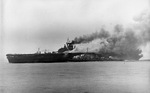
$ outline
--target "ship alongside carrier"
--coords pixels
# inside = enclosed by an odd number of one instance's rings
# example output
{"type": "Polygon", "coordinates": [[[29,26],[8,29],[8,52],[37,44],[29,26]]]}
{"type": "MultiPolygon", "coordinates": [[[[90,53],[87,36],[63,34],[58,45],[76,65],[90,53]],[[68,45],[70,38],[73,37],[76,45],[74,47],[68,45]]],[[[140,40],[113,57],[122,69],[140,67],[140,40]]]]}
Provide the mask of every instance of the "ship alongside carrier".
{"type": "Polygon", "coordinates": [[[72,42],[67,42],[64,46],[64,47],[59,49],[59,50],[55,52],[41,53],[38,49],[37,53],[31,54],[8,54],[6,55],[9,62],[10,63],[53,63],[70,62],[79,62],[96,61],[122,61],[125,59],[121,58],[119,58],[115,55],[117,54],[108,53],[110,54],[103,54],[91,52],[69,52],[74,49],[75,45],[74,47],[74,41],[70,41],[72,42]]]}

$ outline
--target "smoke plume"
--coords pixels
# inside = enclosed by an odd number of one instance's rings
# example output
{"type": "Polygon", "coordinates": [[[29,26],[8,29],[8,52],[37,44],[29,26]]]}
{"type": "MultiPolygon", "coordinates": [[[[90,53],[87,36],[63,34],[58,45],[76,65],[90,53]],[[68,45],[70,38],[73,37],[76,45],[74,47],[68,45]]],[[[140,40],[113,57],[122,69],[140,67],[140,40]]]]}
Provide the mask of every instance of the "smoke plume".
{"type": "Polygon", "coordinates": [[[121,58],[128,60],[139,60],[142,56],[142,51],[140,48],[140,46],[143,46],[149,42],[150,42],[150,12],[146,12],[148,11],[144,12],[139,16],[134,19],[135,20],[135,24],[131,27],[129,28],[125,28],[121,25],[118,25],[114,26],[113,34],[103,28],[98,32],[93,33],[90,35],[85,35],[81,37],[76,37],[73,41],[75,42],[75,46],[76,46],[74,50],[71,51],[74,52],[94,52],[102,54],[110,54],[116,57],[121,58]]]}
{"type": "Polygon", "coordinates": [[[136,23],[134,27],[136,31],[140,32],[138,33],[141,40],[141,42],[147,44],[145,43],[150,42],[150,10],[146,10],[142,12],[141,15],[140,15],[135,18],[134,19],[136,23]]]}

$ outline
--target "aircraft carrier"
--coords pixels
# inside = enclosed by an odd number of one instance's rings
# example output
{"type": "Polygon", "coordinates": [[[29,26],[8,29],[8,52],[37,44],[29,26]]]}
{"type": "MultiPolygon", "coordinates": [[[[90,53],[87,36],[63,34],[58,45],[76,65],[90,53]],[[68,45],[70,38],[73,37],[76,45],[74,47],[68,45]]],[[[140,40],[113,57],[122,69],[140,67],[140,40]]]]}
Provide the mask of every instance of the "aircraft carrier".
{"type": "Polygon", "coordinates": [[[79,62],[96,61],[122,61],[125,59],[121,58],[119,58],[115,55],[117,54],[110,54],[112,53],[107,54],[103,54],[91,52],[69,52],[74,49],[74,43],[73,41],[71,42],[67,42],[64,46],[64,47],[59,49],[58,51],[50,53],[51,52],[45,53],[47,52],[43,53],[41,53],[38,49],[37,53],[31,54],[8,54],[6,55],[9,62],[10,63],[54,63],[71,62],[79,62]]]}

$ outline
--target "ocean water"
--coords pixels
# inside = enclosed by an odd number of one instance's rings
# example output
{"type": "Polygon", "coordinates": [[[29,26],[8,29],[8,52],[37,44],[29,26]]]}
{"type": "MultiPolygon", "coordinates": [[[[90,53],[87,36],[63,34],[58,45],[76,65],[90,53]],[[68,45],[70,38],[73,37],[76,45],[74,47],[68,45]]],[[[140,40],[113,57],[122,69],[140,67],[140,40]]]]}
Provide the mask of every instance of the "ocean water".
{"type": "Polygon", "coordinates": [[[140,61],[141,62],[95,62],[73,63],[42,63],[44,64],[39,63],[29,64],[31,63],[23,64],[10,64],[6,62],[5,63],[0,65],[0,93],[150,93],[150,64],[149,60],[144,62],[140,61]]]}

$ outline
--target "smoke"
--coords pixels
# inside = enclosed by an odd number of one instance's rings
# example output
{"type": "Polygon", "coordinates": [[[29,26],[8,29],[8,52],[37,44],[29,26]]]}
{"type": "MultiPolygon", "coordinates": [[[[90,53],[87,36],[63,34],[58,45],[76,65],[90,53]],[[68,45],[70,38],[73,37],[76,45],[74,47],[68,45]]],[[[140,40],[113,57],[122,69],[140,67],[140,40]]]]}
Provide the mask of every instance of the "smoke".
{"type": "Polygon", "coordinates": [[[104,30],[106,29],[101,29],[100,32],[96,32],[90,35],[85,35],[81,37],[73,39],[76,45],[74,46],[76,46],[74,50],[71,52],[94,52],[106,55],[108,55],[108,54],[112,56],[129,60],[132,59],[137,60],[142,57],[141,52],[143,52],[139,49],[140,43],[137,37],[133,31],[132,29],[124,29],[122,25],[116,25],[114,28],[113,34],[109,33],[109,31],[104,30]]]}
{"type": "Polygon", "coordinates": [[[138,16],[134,18],[134,19],[136,23],[134,27],[136,31],[140,32],[138,33],[142,43],[147,44],[147,42],[150,42],[150,10],[146,10],[144,11],[138,16]]]}
{"type": "Polygon", "coordinates": [[[94,40],[88,43],[75,44],[76,48],[71,52],[94,52],[101,51],[99,50],[103,48],[107,45],[104,45],[109,43],[105,40],[107,39],[94,39],[94,40]]]}
{"type": "Polygon", "coordinates": [[[150,59],[150,47],[149,49],[150,43],[150,10],[147,10],[143,11],[140,15],[135,18],[134,19],[136,23],[134,27],[137,32],[140,32],[136,34],[138,34],[138,37],[141,43],[142,54],[144,55],[142,59],[150,59]]]}
{"type": "Polygon", "coordinates": [[[92,35],[82,35],[84,36],[77,38],[77,36],[74,40],[76,44],[84,43],[88,43],[96,39],[100,39],[109,37],[110,36],[109,32],[102,28],[100,32],[96,32],[91,34],[92,35]]]}
{"type": "MultiPolygon", "coordinates": [[[[145,46],[146,45],[150,42],[150,11],[148,11],[146,10],[138,16],[134,18],[135,24],[131,25],[130,27],[124,28],[122,24],[121,26],[120,24],[114,26],[113,33],[111,33],[103,28],[98,32],[93,33],[90,35],[85,35],[77,38],[77,37],[73,40],[75,43],[75,49],[71,52],[94,52],[102,54],[109,54],[116,57],[121,58],[128,60],[139,60],[143,55],[141,47],[145,46]]],[[[146,54],[150,54],[149,52],[146,54]]]]}

